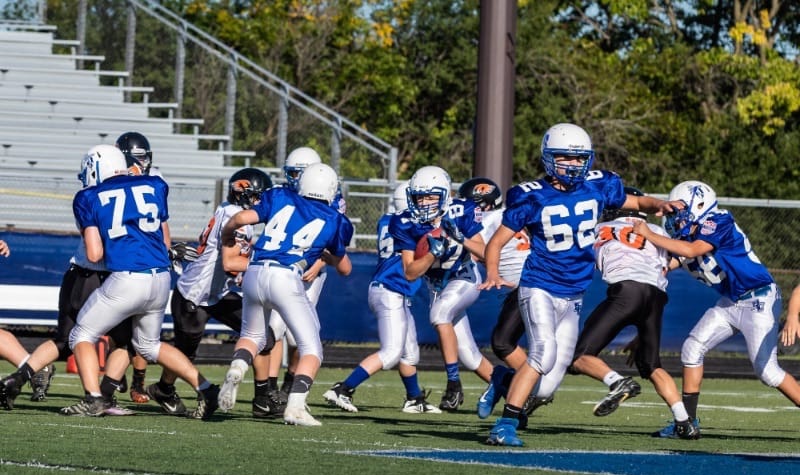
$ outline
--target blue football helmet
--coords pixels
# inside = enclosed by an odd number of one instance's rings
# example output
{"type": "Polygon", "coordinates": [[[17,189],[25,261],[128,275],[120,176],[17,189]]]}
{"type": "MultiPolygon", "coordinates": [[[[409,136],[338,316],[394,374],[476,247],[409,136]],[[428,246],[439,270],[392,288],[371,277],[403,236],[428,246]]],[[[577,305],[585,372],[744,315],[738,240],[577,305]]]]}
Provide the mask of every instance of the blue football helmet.
{"type": "Polygon", "coordinates": [[[416,171],[410,180],[406,191],[408,208],[417,220],[422,223],[429,223],[442,216],[446,213],[450,202],[451,179],[448,173],[440,167],[434,166],[425,166],[416,171]],[[437,201],[429,203],[423,203],[423,198],[435,195],[437,201]]]}
{"type": "Polygon", "coordinates": [[[686,237],[691,233],[692,225],[702,223],[705,218],[717,208],[717,201],[716,194],[710,186],[700,181],[685,181],[673,188],[668,197],[668,201],[680,201],[684,203],[684,209],[678,210],[665,216],[663,220],[663,227],[671,237],[678,239],[686,237]]]}
{"type": "Polygon", "coordinates": [[[566,187],[571,188],[583,181],[591,168],[595,156],[591,139],[585,130],[576,125],[567,123],[553,125],[544,135],[541,145],[541,159],[547,174],[556,179],[566,187]],[[579,165],[560,164],[555,161],[557,156],[579,157],[583,162],[579,165]]]}

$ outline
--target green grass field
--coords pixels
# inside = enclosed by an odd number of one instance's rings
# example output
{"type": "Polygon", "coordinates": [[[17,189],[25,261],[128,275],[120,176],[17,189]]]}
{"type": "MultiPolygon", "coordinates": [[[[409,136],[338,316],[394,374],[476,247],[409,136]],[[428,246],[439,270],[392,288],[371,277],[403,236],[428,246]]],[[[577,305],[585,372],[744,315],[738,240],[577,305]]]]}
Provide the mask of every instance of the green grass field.
{"type": "MultiPolygon", "coordinates": [[[[478,420],[473,408],[485,385],[470,373],[463,375],[467,401],[458,414],[412,415],[399,412],[405,394],[396,372],[381,372],[359,387],[354,400],[360,411],[354,415],[326,405],[321,395],[330,385],[348,375],[346,370],[322,369],[309,398],[312,414],[324,424],[320,427],[285,426],[281,420],[251,419],[250,406],[253,388],[251,379],[242,384],[237,405],[231,413],[217,413],[207,422],[162,415],[156,404],[137,406],[130,402],[127,394],[118,395],[121,405],[138,410],[136,416],[93,418],[59,416],[58,409],[75,402],[82,392],[77,376],[65,373],[60,363],[47,402],[29,402],[30,388],[26,386],[13,411],[0,411],[0,473],[210,474],[313,473],[358,475],[400,473],[472,474],[499,473],[554,473],[514,467],[473,463],[452,463],[369,456],[358,451],[453,449],[500,453],[510,462],[528,450],[635,452],[686,452],[690,454],[796,454],[800,437],[800,413],[777,392],[753,380],[710,379],[705,381],[699,412],[703,437],[696,441],[657,439],[648,436],[670,419],[670,413],[646,381],[642,395],[623,404],[617,412],[603,419],[591,415],[592,406],[607,392],[602,384],[582,376],[567,376],[553,403],[534,413],[528,430],[520,432],[527,446],[514,450],[486,446],[482,444],[501,409],[500,405],[490,419],[478,420]]],[[[421,385],[432,390],[430,400],[438,404],[445,381],[442,372],[421,372],[421,385]]],[[[201,371],[217,384],[224,378],[225,366],[202,366],[201,371]]],[[[183,382],[177,388],[192,409],[194,392],[183,382]]],[[[148,380],[156,381],[161,369],[150,366],[148,380]]],[[[1,372],[8,375],[12,367],[2,362],[1,372]]],[[[714,472],[710,470],[691,470],[693,474],[714,472]]]]}

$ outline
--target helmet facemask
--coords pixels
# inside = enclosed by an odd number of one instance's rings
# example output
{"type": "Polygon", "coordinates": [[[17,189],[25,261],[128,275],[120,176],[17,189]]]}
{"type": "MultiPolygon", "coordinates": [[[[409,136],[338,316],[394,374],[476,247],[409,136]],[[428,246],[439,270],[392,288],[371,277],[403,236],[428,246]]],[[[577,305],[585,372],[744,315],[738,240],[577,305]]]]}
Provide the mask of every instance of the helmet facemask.
{"type": "Polygon", "coordinates": [[[230,183],[230,189],[233,203],[244,209],[249,209],[251,208],[260,202],[261,191],[254,188],[249,180],[242,179],[230,183]]]}
{"type": "Polygon", "coordinates": [[[417,220],[422,223],[429,223],[442,216],[446,213],[448,205],[449,190],[436,187],[431,189],[417,190],[409,188],[406,191],[408,208],[417,220]]]}
{"type": "Polygon", "coordinates": [[[698,224],[717,207],[716,194],[710,186],[698,181],[688,181],[677,185],[671,192],[668,198],[669,201],[679,201],[684,204],[684,208],[664,216],[663,224],[665,229],[671,237],[678,239],[687,237],[691,234],[693,225],[698,224]]]}
{"type": "Polygon", "coordinates": [[[548,149],[542,154],[542,159],[547,175],[556,179],[567,188],[571,188],[576,185],[583,182],[591,167],[594,159],[594,152],[590,151],[582,152],[548,149]],[[581,162],[579,165],[564,163],[560,161],[561,157],[568,157],[577,159],[581,162]]]}

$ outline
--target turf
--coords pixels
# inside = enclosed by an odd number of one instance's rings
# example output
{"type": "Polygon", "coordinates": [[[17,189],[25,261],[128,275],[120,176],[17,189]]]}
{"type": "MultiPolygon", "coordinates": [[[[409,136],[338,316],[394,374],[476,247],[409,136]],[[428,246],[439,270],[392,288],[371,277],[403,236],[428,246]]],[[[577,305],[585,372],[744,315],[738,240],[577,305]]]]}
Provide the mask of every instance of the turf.
{"type": "MultiPolygon", "coordinates": [[[[59,408],[74,403],[82,393],[77,375],[67,374],[60,363],[46,402],[29,402],[30,388],[26,386],[12,411],[0,410],[0,473],[217,474],[302,473],[349,474],[429,473],[466,475],[492,473],[557,473],[512,467],[529,451],[580,451],[709,454],[796,454],[799,430],[797,409],[777,392],[754,380],[707,379],[704,383],[699,414],[703,433],[701,440],[689,441],[650,438],[650,433],[662,427],[670,418],[669,410],[644,380],[642,396],[625,402],[614,414],[600,419],[591,415],[593,405],[607,392],[603,384],[582,376],[567,376],[553,403],[538,410],[531,419],[530,428],[519,433],[527,446],[517,449],[489,447],[482,444],[501,409],[500,405],[490,419],[478,420],[473,408],[485,384],[472,374],[462,374],[467,401],[457,414],[415,415],[400,412],[405,393],[396,372],[384,371],[366,381],[354,395],[359,413],[346,413],[325,404],[321,394],[348,374],[346,370],[323,368],[308,399],[312,414],[324,424],[320,427],[285,426],[281,419],[252,419],[251,414],[252,382],[247,380],[240,389],[237,406],[229,413],[219,412],[206,422],[163,415],[156,404],[134,405],[125,393],[118,396],[120,404],[137,410],[136,416],[92,418],[60,416],[59,408]],[[475,460],[452,463],[366,455],[375,451],[403,451],[432,449],[476,451],[475,460]],[[503,454],[500,460],[480,462],[484,450],[491,456],[503,454]]],[[[421,385],[433,391],[429,400],[437,405],[445,383],[443,372],[420,372],[421,385]]],[[[202,365],[201,370],[211,381],[221,382],[226,367],[202,365]]],[[[181,382],[177,389],[192,409],[194,392],[181,382]]],[[[155,381],[160,373],[159,367],[150,367],[147,380],[155,381]]],[[[2,362],[0,370],[5,375],[13,368],[2,362]]],[[[624,473],[644,473],[632,468],[624,473]]]]}

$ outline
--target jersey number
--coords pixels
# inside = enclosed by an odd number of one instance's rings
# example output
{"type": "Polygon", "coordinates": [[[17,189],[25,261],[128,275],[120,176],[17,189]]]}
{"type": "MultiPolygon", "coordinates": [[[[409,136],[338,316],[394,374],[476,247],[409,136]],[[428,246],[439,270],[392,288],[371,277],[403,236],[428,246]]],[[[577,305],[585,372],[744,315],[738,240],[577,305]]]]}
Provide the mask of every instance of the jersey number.
{"type": "MultiPolygon", "coordinates": [[[[262,235],[270,240],[265,240],[261,247],[263,249],[269,251],[280,249],[283,242],[287,239],[288,235],[286,231],[287,226],[295,210],[295,206],[287,205],[278,211],[266,224],[262,235]]],[[[294,254],[302,256],[304,251],[310,247],[321,232],[325,224],[324,220],[318,218],[311,221],[293,234],[291,240],[293,248],[287,251],[290,254],[294,254]]]]}
{"type": "MultiPolygon", "coordinates": [[[[142,217],[138,219],[138,226],[141,231],[146,232],[156,232],[160,227],[161,223],[158,217],[158,206],[154,203],[148,203],[145,199],[145,195],[154,195],[154,187],[147,185],[139,185],[130,188],[137,210],[142,217]]],[[[113,203],[112,221],[111,226],[107,231],[109,238],[114,239],[128,234],[127,228],[123,223],[125,206],[127,197],[124,189],[115,189],[104,191],[98,194],[102,207],[113,203]]]]}
{"type": "Polygon", "coordinates": [[[552,252],[568,250],[576,243],[579,248],[584,248],[593,244],[595,240],[594,228],[597,220],[597,200],[588,200],[575,203],[572,211],[566,205],[554,205],[543,208],[541,216],[541,223],[548,250],[552,252]],[[571,215],[571,211],[577,216],[589,216],[578,223],[577,235],[573,234],[573,226],[567,223],[553,224],[553,217],[566,218],[571,215]]]}

